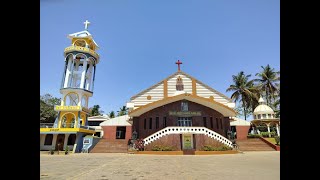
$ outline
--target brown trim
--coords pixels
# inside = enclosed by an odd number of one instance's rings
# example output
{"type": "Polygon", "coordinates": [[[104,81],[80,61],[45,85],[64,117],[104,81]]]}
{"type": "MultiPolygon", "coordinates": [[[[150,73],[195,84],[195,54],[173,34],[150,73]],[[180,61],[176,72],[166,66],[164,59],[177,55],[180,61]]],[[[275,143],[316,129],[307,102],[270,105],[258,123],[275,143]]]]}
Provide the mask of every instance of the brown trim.
{"type": "Polygon", "coordinates": [[[207,155],[222,154],[236,154],[239,152],[234,150],[230,150],[228,151],[195,151],[195,155],[207,155]]]}
{"type": "Polygon", "coordinates": [[[168,96],[168,87],[167,80],[164,80],[163,83],[163,94],[164,98],[167,98],[168,96]]]}
{"type": "Polygon", "coordinates": [[[196,88],[196,80],[194,79],[192,79],[192,95],[197,95],[196,88]]]}
{"type": "Polygon", "coordinates": [[[129,111],[129,116],[133,113],[141,110],[145,108],[150,107],[157,106],[159,104],[167,102],[171,100],[172,100],[176,99],[177,101],[183,99],[183,97],[188,96],[192,97],[193,98],[201,100],[215,104],[216,104],[225,108],[235,113],[236,113],[235,110],[225,105],[215,101],[211,101],[207,98],[202,97],[186,93],[185,94],[181,94],[179,95],[166,98],[150,103],[147,104],[131,111],[130,113],[129,111]]]}
{"type": "Polygon", "coordinates": [[[167,81],[168,79],[172,78],[177,75],[181,74],[186,76],[187,77],[191,79],[193,79],[198,83],[201,85],[202,85],[215,93],[223,97],[229,101],[230,102],[232,102],[232,100],[223,94],[214,89],[198,80],[195,78],[187,74],[182,71],[178,71],[176,72],[163,80],[147,89],[146,89],[139,93],[131,97],[130,100],[132,100],[148,91],[154,88],[163,83],[163,81],[167,81]]]}

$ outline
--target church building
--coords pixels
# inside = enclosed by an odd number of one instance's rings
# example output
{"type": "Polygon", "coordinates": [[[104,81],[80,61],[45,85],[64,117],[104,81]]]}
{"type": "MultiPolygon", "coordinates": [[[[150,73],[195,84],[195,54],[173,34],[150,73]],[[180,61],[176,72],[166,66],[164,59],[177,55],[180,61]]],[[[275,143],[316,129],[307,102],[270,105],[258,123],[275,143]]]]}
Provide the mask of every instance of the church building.
{"type": "Polygon", "coordinates": [[[155,145],[169,146],[176,150],[183,150],[187,149],[200,150],[206,145],[215,146],[224,146],[232,147],[232,143],[228,138],[228,133],[230,129],[230,121],[235,121],[232,117],[236,116],[235,108],[235,103],[228,97],[186,73],[180,70],[180,65],[183,63],[178,60],[178,71],[154,85],[131,97],[130,101],[126,105],[129,109],[129,115],[132,126],[132,132],[140,139],[144,139],[145,150],[151,150],[155,145]]]}

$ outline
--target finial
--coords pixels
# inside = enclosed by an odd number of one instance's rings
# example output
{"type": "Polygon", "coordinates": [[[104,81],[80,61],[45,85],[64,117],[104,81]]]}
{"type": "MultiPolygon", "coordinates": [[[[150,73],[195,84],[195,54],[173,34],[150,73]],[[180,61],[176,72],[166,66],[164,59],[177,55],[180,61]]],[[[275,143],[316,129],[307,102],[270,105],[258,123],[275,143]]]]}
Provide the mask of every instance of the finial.
{"type": "Polygon", "coordinates": [[[88,29],[88,25],[91,23],[87,20],[84,22],[85,26],[85,30],[87,30],[88,29]]]}
{"type": "Polygon", "coordinates": [[[179,59],[175,64],[179,65],[178,66],[178,71],[180,71],[180,64],[182,64],[182,61],[181,63],[179,59]]]}

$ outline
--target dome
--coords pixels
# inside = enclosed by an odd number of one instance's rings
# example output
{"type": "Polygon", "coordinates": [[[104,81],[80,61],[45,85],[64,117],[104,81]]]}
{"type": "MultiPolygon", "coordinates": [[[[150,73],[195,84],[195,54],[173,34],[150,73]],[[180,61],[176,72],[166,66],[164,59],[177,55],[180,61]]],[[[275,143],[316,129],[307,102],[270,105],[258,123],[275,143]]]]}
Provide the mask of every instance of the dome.
{"type": "Polygon", "coordinates": [[[274,114],[274,112],[268,105],[264,104],[264,101],[262,97],[260,97],[259,101],[260,105],[258,105],[255,109],[253,113],[254,115],[263,114],[274,114]]]}

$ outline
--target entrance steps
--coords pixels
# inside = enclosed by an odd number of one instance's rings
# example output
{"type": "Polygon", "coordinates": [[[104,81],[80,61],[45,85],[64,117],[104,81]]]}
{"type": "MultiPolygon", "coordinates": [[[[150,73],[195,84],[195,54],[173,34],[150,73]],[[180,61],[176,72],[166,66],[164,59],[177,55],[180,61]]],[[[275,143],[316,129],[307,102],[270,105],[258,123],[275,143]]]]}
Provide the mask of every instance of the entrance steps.
{"type": "Polygon", "coordinates": [[[240,151],[276,151],[266,143],[259,138],[249,138],[245,140],[236,140],[236,142],[240,151]]]}
{"type": "Polygon", "coordinates": [[[93,148],[89,153],[127,153],[128,151],[128,140],[122,139],[116,139],[112,140],[108,139],[100,139],[100,140],[93,148]]]}
{"type": "Polygon", "coordinates": [[[184,149],[183,151],[183,155],[195,155],[195,149],[184,149]]]}

